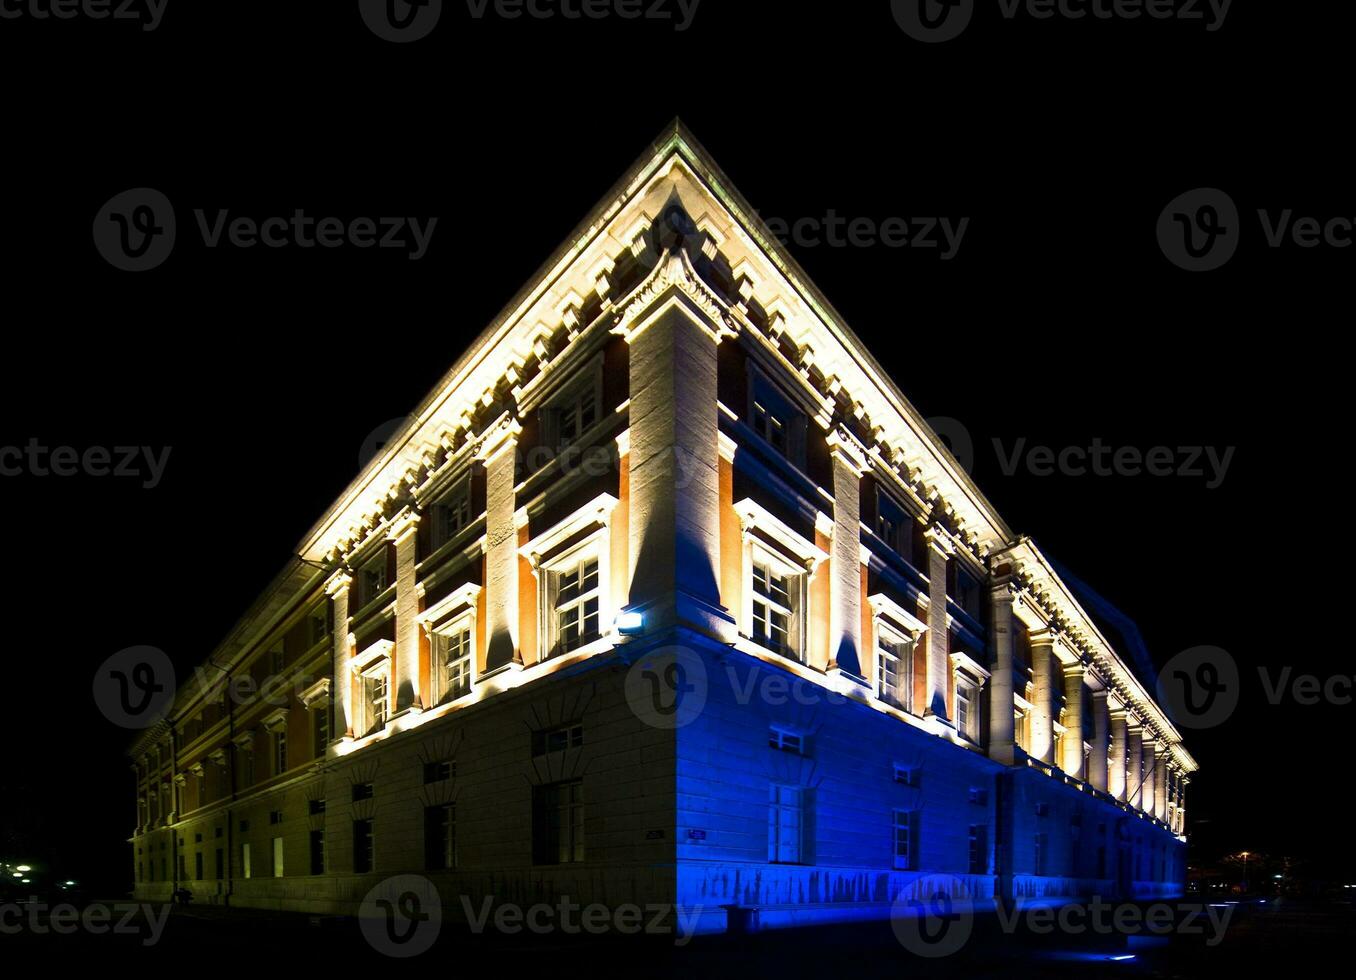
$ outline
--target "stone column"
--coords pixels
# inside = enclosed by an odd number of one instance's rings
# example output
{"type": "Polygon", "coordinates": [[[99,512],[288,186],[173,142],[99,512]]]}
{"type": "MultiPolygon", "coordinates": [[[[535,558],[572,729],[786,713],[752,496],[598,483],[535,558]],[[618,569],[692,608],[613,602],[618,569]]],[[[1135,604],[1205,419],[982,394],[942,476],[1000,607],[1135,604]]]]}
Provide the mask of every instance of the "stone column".
{"type": "Polygon", "coordinates": [[[1057,634],[1055,630],[1048,628],[1031,633],[1031,645],[1033,676],[1035,688],[1032,715],[1030,724],[1031,744],[1031,755],[1040,761],[1049,765],[1054,764],[1054,723],[1057,717],[1056,699],[1058,695],[1055,671],[1056,660],[1054,649],[1057,634]]]}
{"type": "Polygon", "coordinates": [[[1144,775],[1142,789],[1140,796],[1140,809],[1147,814],[1153,815],[1154,811],[1156,795],[1156,770],[1158,751],[1158,743],[1156,737],[1146,733],[1142,745],[1144,775]]]}
{"type": "Polygon", "coordinates": [[[522,428],[515,418],[506,413],[485,433],[477,457],[485,468],[486,482],[487,521],[485,543],[486,649],[486,673],[523,664],[522,655],[518,645],[519,625],[519,579],[518,530],[516,523],[516,484],[517,440],[522,428]]]}
{"type": "Polygon", "coordinates": [[[1185,797],[1187,789],[1190,783],[1190,779],[1186,774],[1182,774],[1179,781],[1178,794],[1178,824],[1177,833],[1184,835],[1186,826],[1186,802],[1185,797]]]}
{"type": "Polygon", "coordinates": [[[1109,778],[1109,717],[1108,692],[1104,690],[1093,691],[1090,702],[1093,722],[1093,730],[1091,750],[1089,758],[1089,771],[1086,778],[1094,789],[1104,792],[1108,792],[1109,778]]]}
{"type": "Polygon", "coordinates": [[[1126,801],[1136,808],[1140,808],[1142,798],[1143,780],[1142,768],[1143,758],[1142,732],[1139,720],[1132,716],[1127,716],[1127,725],[1126,801]]]}
{"type": "Polygon", "coordinates": [[[866,470],[865,458],[855,439],[841,426],[828,434],[827,440],[832,454],[833,467],[834,523],[831,539],[829,633],[829,669],[840,671],[854,678],[863,678],[862,655],[860,493],[861,474],[866,470]]]}
{"type": "Polygon", "coordinates": [[[1125,710],[1117,703],[1109,703],[1110,733],[1107,792],[1114,798],[1122,801],[1126,800],[1127,784],[1126,757],[1128,744],[1127,717],[1125,710]]]}
{"type": "Polygon", "coordinates": [[[331,601],[333,625],[333,645],[332,660],[335,713],[335,735],[342,738],[351,738],[353,734],[352,674],[351,670],[352,648],[350,642],[349,600],[352,577],[346,570],[340,570],[330,577],[326,585],[326,591],[331,601]]]}
{"type": "Polygon", "coordinates": [[[420,642],[418,622],[419,604],[417,573],[417,530],[421,516],[412,510],[405,510],[393,523],[389,536],[396,549],[396,588],[393,715],[397,716],[422,709],[419,656],[420,642]]]}
{"type": "Polygon", "coordinates": [[[950,727],[947,703],[949,664],[949,634],[947,624],[947,563],[954,551],[950,536],[943,528],[934,524],[925,534],[929,549],[928,561],[929,589],[927,664],[924,717],[934,718],[950,727]]]}
{"type": "Polygon", "coordinates": [[[1168,796],[1167,750],[1165,746],[1163,752],[1159,754],[1156,762],[1155,781],[1154,814],[1158,820],[1166,821],[1168,816],[1167,794],[1168,796]]]}
{"type": "Polygon", "coordinates": [[[1017,597],[1017,591],[1007,579],[991,588],[992,630],[991,642],[993,653],[991,661],[989,739],[988,751],[991,758],[1006,765],[1015,763],[1013,635],[1012,631],[1013,605],[1017,597]]]}
{"type": "Polygon", "coordinates": [[[1060,761],[1061,768],[1069,775],[1081,780],[1085,779],[1083,704],[1084,699],[1083,684],[1086,669],[1081,662],[1064,666],[1063,675],[1066,709],[1065,715],[1066,733],[1064,741],[1064,759],[1060,761]]]}
{"type": "Polygon", "coordinates": [[[680,250],[665,254],[652,289],[624,311],[616,329],[629,342],[630,421],[628,554],[630,563],[628,611],[642,612],[647,632],[680,624],[731,642],[737,635],[734,617],[722,607],[719,587],[720,545],[719,435],[717,397],[717,350],[722,337],[733,335],[713,301],[705,302],[705,288],[680,250]]]}

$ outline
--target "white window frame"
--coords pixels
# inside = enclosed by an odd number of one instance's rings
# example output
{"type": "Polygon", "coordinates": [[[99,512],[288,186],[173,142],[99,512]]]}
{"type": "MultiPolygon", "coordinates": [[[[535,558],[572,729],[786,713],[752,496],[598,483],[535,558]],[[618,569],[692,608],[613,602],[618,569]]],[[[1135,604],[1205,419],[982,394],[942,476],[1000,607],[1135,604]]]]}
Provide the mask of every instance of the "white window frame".
{"type": "Polygon", "coordinates": [[[915,870],[917,864],[919,809],[895,808],[892,812],[892,863],[895,870],[915,870]],[[904,851],[901,855],[901,842],[904,851]]]}
{"type": "Polygon", "coordinates": [[[980,712],[984,685],[990,679],[991,673],[970,656],[962,651],[953,651],[948,655],[952,666],[952,718],[956,723],[957,735],[974,744],[978,744],[981,736],[980,712]],[[967,721],[966,730],[962,730],[959,721],[959,705],[962,686],[970,687],[974,693],[967,703],[967,721]]]}
{"type": "Polygon", "coordinates": [[[606,635],[602,616],[603,563],[597,547],[586,545],[572,550],[546,567],[551,636],[551,650],[554,656],[571,653],[606,635]],[[571,617],[572,622],[568,629],[573,631],[574,639],[566,646],[566,617],[571,617]],[[566,588],[578,589],[571,598],[565,599],[561,596],[566,588]],[[595,621],[592,629],[586,629],[591,604],[593,608],[592,617],[595,621]],[[587,587],[590,577],[593,583],[591,588],[587,587]]]}
{"type": "Polygon", "coordinates": [[[548,446],[558,452],[583,443],[585,439],[604,419],[601,358],[597,357],[579,372],[584,376],[563,387],[546,400],[544,410],[548,446]],[[562,419],[568,414],[573,414],[573,435],[567,439],[563,434],[562,419]],[[585,398],[593,402],[593,418],[585,424],[584,413],[585,398]]]}
{"type": "Polygon", "coordinates": [[[470,610],[430,632],[430,653],[431,661],[430,682],[432,686],[436,704],[458,700],[472,693],[476,657],[475,630],[475,616],[470,610]],[[460,675],[461,681],[454,690],[454,679],[460,675]],[[452,654],[455,648],[458,655],[453,659],[452,654]],[[457,646],[452,646],[455,639],[457,646]]]}
{"type": "MultiPolygon", "coordinates": [[[[929,631],[926,624],[883,593],[878,593],[867,598],[872,611],[872,644],[875,660],[873,664],[873,694],[877,700],[898,710],[918,714],[913,703],[914,659],[918,642],[929,631]],[[899,637],[909,645],[907,662],[904,671],[904,696],[901,704],[886,697],[882,687],[883,679],[880,668],[880,658],[885,653],[881,644],[882,637],[889,634],[899,637]]],[[[899,655],[894,654],[896,660],[902,659],[899,655]]]]}
{"type": "Polygon", "coordinates": [[[770,863],[796,865],[805,863],[805,790],[799,786],[771,783],[769,787],[768,858],[770,863]]]}
{"type": "Polygon", "coordinates": [[[389,574],[389,563],[384,540],[375,554],[359,564],[357,578],[359,601],[358,608],[365,608],[390,589],[392,584],[389,574]],[[368,578],[374,566],[379,567],[378,579],[382,583],[380,588],[369,594],[368,578]]]}
{"type": "Polygon", "coordinates": [[[747,498],[734,505],[741,522],[743,547],[742,599],[739,617],[739,629],[742,637],[754,649],[803,663],[808,659],[808,625],[810,618],[810,595],[809,582],[815,569],[828,558],[828,554],[798,534],[752,499],[747,498]],[[754,567],[762,565],[788,579],[788,606],[793,614],[788,621],[788,649],[776,649],[760,642],[754,635],[754,567]]]}
{"type": "Polygon", "coordinates": [[[754,544],[749,579],[750,639],[771,651],[801,662],[805,660],[807,573],[788,562],[773,550],[759,544],[754,544]],[[777,618],[784,622],[781,630],[785,635],[785,643],[775,643],[773,635],[777,618]],[[770,593],[784,590],[785,603],[770,593]],[[769,583],[766,591],[757,586],[760,579],[769,583]],[[758,623],[764,623],[765,627],[760,633],[758,623]],[[784,583],[784,589],[773,584],[784,583]]]}
{"type": "Polygon", "coordinates": [[[381,731],[391,717],[391,699],[394,688],[392,649],[394,645],[391,640],[380,640],[370,646],[353,660],[352,669],[360,684],[361,695],[358,700],[360,726],[355,726],[359,738],[381,731]],[[375,709],[376,702],[371,695],[369,685],[378,681],[385,681],[385,706],[380,725],[376,723],[377,713],[375,709]]]}
{"type": "Polygon", "coordinates": [[[452,482],[448,491],[436,500],[433,505],[434,518],[433,529],[433,549],[438,549],[455,539],[476,520],[472,507],[471,481],[469,475],[463,475],[452,482]],[[449,530],[449,514],[465,514],[454,529],[449,530]]]}
{"type": "Polygon", "coordinates": [[[594,653],[610,647],[618,638],[614,626],[616,606],[612,588],[612,515],[619,501],[615,496],[604,492],[549,530],[539,535],[520,549],[520,555],[529,561],[536,585],[538,662],[560,657],[594,653]],[[567,651],[561,649],[558,594],[560,577],[589,561],[597,561],[598,636],[567,651]]]}
{"type": "Polygon", "coordinates": [[[455,590],[419,614],[418,621],[428,636],[429,644],[431,701],[430,708],[460,700],[474,693],[479,678],[477,605],[482,586],[470,582],[455,590]],[[444,667],[439,665],[439,638],[456,632],[469,632],[468,664],[466,691],[455,698],[448,697],[444,667]]]}
{"type": "Polygon", "coordinates": [[[807,754],[808,738],[803,733],[781,727],[773,724],[769,729],[769,747],[792,754],[803,756],[807,754]]]}

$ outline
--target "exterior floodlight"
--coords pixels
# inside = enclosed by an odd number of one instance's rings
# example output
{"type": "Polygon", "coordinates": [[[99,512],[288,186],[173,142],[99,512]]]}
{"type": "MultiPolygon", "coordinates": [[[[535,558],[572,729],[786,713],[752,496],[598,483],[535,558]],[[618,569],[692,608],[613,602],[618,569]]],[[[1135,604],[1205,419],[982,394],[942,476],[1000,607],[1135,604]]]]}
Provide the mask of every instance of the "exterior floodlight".
{"type": "Polygon", "coordinates": [[[638,612],[623,612],[616,617],[615,626],[618,632],[623,635],[634,635],[642,632],[644,628],[644,622],[643,615],[638,612]]]}

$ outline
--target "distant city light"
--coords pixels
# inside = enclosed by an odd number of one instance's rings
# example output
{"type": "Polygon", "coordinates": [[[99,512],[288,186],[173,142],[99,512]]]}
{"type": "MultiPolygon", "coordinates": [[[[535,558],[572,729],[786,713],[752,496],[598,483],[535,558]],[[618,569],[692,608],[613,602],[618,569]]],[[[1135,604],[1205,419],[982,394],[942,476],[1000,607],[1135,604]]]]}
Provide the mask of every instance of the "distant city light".
{"type": "Polygon", "coordinates": [[[19,872],[26,873],[32,871],[31,866],[25,864],[16,866],[16,870],[19,872]]]}
{"type": "Polygon", "coordinates": [[[17,878],[22,878],[23,874],[17,871],[12,873],[12,877],[17,878]]]}

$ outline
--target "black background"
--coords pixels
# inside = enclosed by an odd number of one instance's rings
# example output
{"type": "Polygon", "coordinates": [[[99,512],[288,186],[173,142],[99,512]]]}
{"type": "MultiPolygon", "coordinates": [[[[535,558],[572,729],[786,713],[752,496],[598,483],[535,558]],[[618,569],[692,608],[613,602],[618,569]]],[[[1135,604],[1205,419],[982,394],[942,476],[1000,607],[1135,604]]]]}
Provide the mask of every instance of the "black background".
{"type": "Polygon", "coordinates": [[[1002,19],[988,0],[960,40],[925,46],[903,35],[884,1],[828,4],[704,0],[687,33],[656,22],[473,19],[455,2],[428,39],[396,46],[369,33],[351,2],[170,3],[157,32],[120,22],[0,20],[5,196],[3,223],[4,352],[0,444],[172,446],[164,481],[0,477],[5,525],[5,733],[0,809],[8,849],[113,893],[130,888],[133,803],[126,734],[103,721],[90,697],[93,668],[127,645],[154,644],[188,671],[211,651],[357,470],[368,433],[409,411],[672,117],[680,116],[764,216],[970,217],[969,233],[954,261],[916,249],[792,248],[797,258],[925,415],[959,418],[977,444],[975,479],[1005,517],[1138,621],[1158,662],[1197,643],[1223,646],[1244,666],[1244,704],[1225,727],[1186,736],[1202,767],[1190,800],[1197,859],[1243,849],[1351,860],[1332,788],[1342,770],[1351,707],[1267,705],[1255,667],[1352,674],[1342,622],[1346,510],[1324,484],[1346,465],[1346,284],[1356,251],[1264,247],[1255,209],[1353,217],[1345,5],[1236,3],[1218,33],[1197,22],[1002,19]],[[438,216],[430,253],[417,263],[390,251],[204,248],[192,222],[194,208],[245,215],[438,216]],[[1003,476],[990,444],[1028,444],[1237,447],[1227,480],[1003,476]],[[1241,252],[1221,271],[1191,276],[1169,265],[1155,245],[1155,220],[1170,198],[1200,185],[1227,189],[1244,213],[1241,252]],[[177,207],[180,241],[166,265],[141,275],[115,271],[92,247],[91,220],[112,194],[141,185],[162,190],[177,207]]]}

